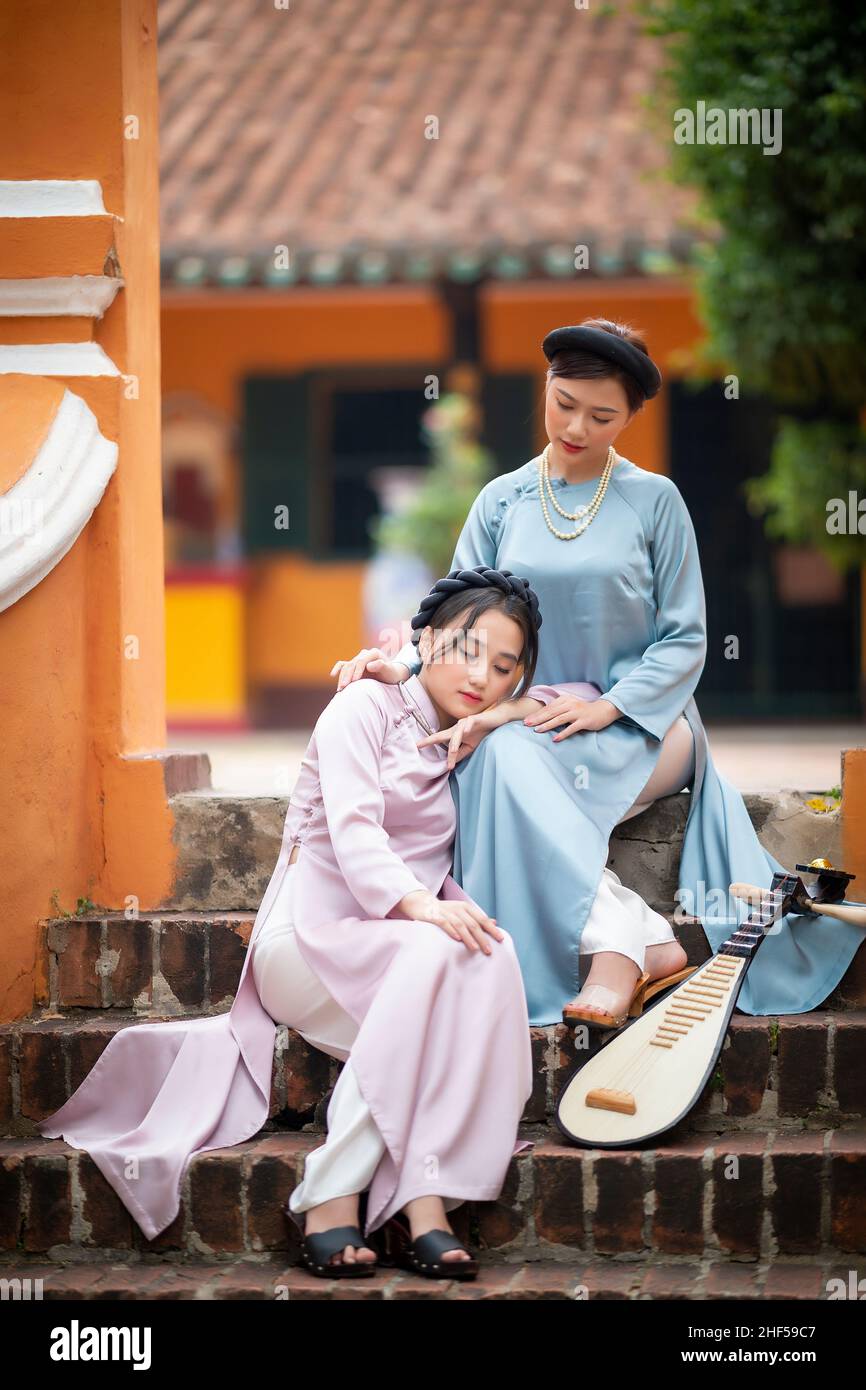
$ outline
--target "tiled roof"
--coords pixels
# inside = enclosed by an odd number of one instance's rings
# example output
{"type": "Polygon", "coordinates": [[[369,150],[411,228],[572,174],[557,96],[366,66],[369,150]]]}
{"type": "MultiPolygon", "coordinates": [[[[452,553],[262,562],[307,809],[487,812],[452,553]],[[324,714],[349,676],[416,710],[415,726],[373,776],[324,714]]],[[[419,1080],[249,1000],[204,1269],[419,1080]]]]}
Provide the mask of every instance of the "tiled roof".
{"type": "Polygon", "coordinates": [[[424,278],[442,264],[454,277],[472,278],[481,264],[504,276],[573,273],[573,246],[589,245],[591,274],[663,268],[670,252],[678,260],[689,255],[691,191],[652,176],[668,163],[670,149],[658,132],[650,132],[643,98],[654,93],[663,59],[662,40],[641,34],[639,19],[625,7],[578,9],[568,0],[287,0],[285,10],[268,0],[159,0],[159,39],[162,248],[168,278],[243,283],[253,281],[424,278]],[[274,247],[289,247],[289,268],[275,265],[274,247]],[[425,137],[438,120],[438,139],[425,137]]]}

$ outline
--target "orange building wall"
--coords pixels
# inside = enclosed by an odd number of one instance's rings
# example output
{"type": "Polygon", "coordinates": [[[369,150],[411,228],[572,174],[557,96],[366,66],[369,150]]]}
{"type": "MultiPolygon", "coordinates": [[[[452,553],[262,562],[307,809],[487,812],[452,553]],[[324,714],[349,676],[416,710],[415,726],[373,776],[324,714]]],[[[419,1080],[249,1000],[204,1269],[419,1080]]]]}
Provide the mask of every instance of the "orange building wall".
{"type": "MultiPolygon", "coordinates": [[[[190,390],[240,421],[242,377],[251,371],[298,371],[316,365],[371,366],[417,361],[421,373],[450,356],[450,323],[433,291],[396,285],[381,288],[295,289],[288,292],[168,290],[163,301],[163,390],[190,390]]],[[[689,280],[683,276],[559,282],[486,283],[479,291],[482,366],[488,371],[536,373],[535,447],[544,447],[543,399],[546,364],[540,342],[552,327],[596,316],[626,321],[642,331],[665,379],[661,391],[618,437],[617,448],[647,469],[666,472],[669,458],[668,383],[684,372],[702,335],[689,280]]],[[[249,682],[290,685],[329,684],[328,672],[336,656],[352,655],[365,641],[361,613],[362,564],[314,564],[302,556],[259,558],[249,602],[246,659],[249,682]],[[332,593],[337,600],[326,619],[305,624],[302,633],[292,612],[326,613],[332,593]]],[[[863,580],[862,669],[866,674],[866,571],[863,580]]]]}
{"type": "MultiPolygon", "coordinates": [[[[122,373],[136,382],[134,400],[124,379],[72,379],[68,384],[95,412],[103,436],[119,444],[119,462],[99,505],[72,549],[34,589],[0,615],[0,668],[3,672],[4,759],[0,767],[0,834],[5,872],[0,877],[0,1020],[21,1017],[45,989],[37,969],[37,919],[52,914],[51,894],[56,889],[62,909],[74,910],[79,895],[116,908],[133,895],[143,908],[162,902],[171,885],[174,855],[161,761],[132,755],[165,747],[163,603],[154,601],[163,567],[159,461],[159,390],[158,121],[155,0],[91,0],[87,5],[59,6],[46,0],[29,0],[25,7],[5,7],[0,15],[0,128],[16,135],[4,143],[4,179],[96,179],[111,217],[64,219],[56,236],[45,223],[6,227],[3,275],[66,275],[80,271],[80,259],[109,228],[125,285],[100,321],[86,318],[0,319],[3,343],[98,341],[122,373]],[[132,114],[138,119],[138,139],[124,139],[124,121],[132,114]],[[129,661],[123,646],[133,636],[140,656],[129,661]]],[[[27,440],[7,432],[6,443],[26,458],[27,440]]],[[[41,392],[46,383],[23,375],[15,379],[41,392]]]]}
{"type": "MultiPolygon", "coordinates": [[[[450,322],[435,294],[425,288],[391,287],[319,291],[301,288],[285,294],[257,290],[230,292],[166,291],[162,306],[162,379],[164,392],[193,392],[240,423],[243,406],[242,392],[244,377],[259,372],[295,372],[317,366],[372,367],[418,363],[419,380],[450,353],[450,322]]],[[[364,566],[358,562],[318,563],[300,552],[254,557],[247,590],[246,677],[250,686],[331,686],[329,672],[336,659],[353,655],[363,643],[361,592],[364,566]]]]}
{"type": "Polygon", "coordinates": [[[295,372],[320,366],[364,367],[418,362],[419,371],[429,371],[431,362],[441,361],[450,351],[450,323],[435,295],[427,289],[389,285],[381,288],[295,289],[286,292],[259,290],[165,290],[162,299],[162,392],[192,391],[239,422],[242,408],[241,389],[244,376],[260,372],[295,372]]]}
{"type": "MultiPolygon", "coordinates": [[[[259,371],[293,372],[322,365],[365,367],[418,362],[419,376],[450,356],[450,321],[434,291],[397,285],[374,289],[364,288],[223,291],[169,290],[162,296],[163,391],[191,391],[240,422],[244,376],[259,371]]],[[[665,375],[673,354],[689,347],[700,334],[686,285],[678,281],[622,280],[582,287],[537,281],[518,285],[487,284],[479,290],[483,366],[490,371],[524,371],[537,374],[537,448],[544,446],[542,397],[546,362],[539,345],[551,327],[595,315],[626,319],[644,330],[665,375]]],[[[247,676],[251,685],[328,685],[333,660],[351,655],[364,643],[361,603],[362,563],[317,564],[300,554],[257,558],[248,595],[247,676]]],[[[667,457],[667,413],[664,388],[617,441],[645,467],[664,471],[667,457]]]]}

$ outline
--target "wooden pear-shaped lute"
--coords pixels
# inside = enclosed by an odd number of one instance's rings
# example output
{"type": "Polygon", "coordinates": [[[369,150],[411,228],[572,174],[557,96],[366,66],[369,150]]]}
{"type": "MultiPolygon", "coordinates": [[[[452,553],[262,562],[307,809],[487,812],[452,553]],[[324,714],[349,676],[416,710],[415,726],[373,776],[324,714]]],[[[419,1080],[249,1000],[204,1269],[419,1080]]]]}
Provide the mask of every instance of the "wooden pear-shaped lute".
{"type": "Polygon", "coordinates": [[[813,912],[866,927],[866,903],[843,902],[845,890],[854,875],[833,868],[825,859],[795,865],[796,870],[818,877],[808,888],[798,873],[775,873],[769,890],[737,882],[729,887],[732,895],[758,905],[706,963],[615,1035],[594,1056],[577,1064],[563,1085],[554,1115],[558,1128],[570,1142],[601,1148],[627,1147],[668,1130],[683,1119],[702,1094],[720,1054],[735,1003],[750,963],[774,923],[788,912],[813,912]]]}

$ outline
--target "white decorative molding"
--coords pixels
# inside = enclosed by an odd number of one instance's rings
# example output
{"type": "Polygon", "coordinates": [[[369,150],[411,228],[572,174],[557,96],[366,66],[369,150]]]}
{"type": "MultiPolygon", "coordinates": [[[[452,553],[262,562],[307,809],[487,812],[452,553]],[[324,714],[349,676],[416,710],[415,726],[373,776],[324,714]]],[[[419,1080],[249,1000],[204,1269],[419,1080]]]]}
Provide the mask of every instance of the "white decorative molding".
{"type": "Polygon", "coordinates": [[[99,180],[0,180],[0,217],[85,216],[106,215],[101,186],[99,180]]]}
{"type": "Polygon", "coordinates": [[[8,608],[40,582],[73,546],[98,504],[117,465],[118,446],[101,435],[96,418],[84,400],[66,388],[47,436],[26,472],[0,499],[0,612],[8,608]]]}
{"type": "Polygon", "coordinates": [[[96,318],[101,317],[124,285],[123,278],[100,275],[73,275],[32,278],[0,279],[0,316],[36,316],[75,315],[96,318]]]}
{"type": "Polygon", "coordinates": [[[69,343],[0,345],[0,374],[19,373],[56,377],[97,376],[121,376],[118,368],[98,344],[86,341],[69,343]]]}

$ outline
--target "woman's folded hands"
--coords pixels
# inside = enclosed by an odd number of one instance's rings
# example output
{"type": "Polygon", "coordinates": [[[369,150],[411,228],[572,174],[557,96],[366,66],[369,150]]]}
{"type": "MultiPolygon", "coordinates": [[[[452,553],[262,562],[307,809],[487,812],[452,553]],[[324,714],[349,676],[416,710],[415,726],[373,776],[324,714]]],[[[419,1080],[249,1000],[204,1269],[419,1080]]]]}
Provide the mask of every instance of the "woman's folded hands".
{"type": "Polygon", "coordinates": [[[620,718],[622,713],[611,701],[601,698],[589,701],[570,695],[562,695],[551,701],[525,719],[525,724],[535,728],[537,732],[551,732],[562,724],[566,726],[553,736],[553,741],[560,741],[580,731],[600,731],[620,718]]]}

